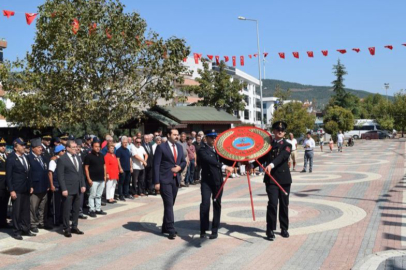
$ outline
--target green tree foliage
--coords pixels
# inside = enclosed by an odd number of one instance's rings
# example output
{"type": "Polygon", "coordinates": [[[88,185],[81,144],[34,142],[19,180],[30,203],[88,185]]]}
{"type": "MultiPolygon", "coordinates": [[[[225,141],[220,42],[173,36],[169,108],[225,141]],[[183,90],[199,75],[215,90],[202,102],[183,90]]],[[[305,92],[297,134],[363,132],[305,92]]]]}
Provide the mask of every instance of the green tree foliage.
{"type": "Polygon", "coordinates": [[[354,117],[350,110],[348,110],[338,106],[332,106],[327,109],[327,110],[325,115],[323,119],[325,130],[326,132],[335,136],[340,129],[343,132],[345,132],[353,129],[354,123],[354,117]]]}
{"type": "Polygon", "coordinates": [[[399,92],[395,94],[395,100],[393,106],[393,115],[394,117],[395,129],[401,131],[403,136],[406,126],[406,93],[403,91],[399,91],[399,92]]]}
{"type": "Polygon", "coordinates": [[[112,124],[119,124],[140,115],[143,108],[154,105],[158,98],[172,98],[174,83],[182,83],[186,69],[181,62],[190,52],[184,40],[174,37],[165,40],[153,31],[147,32],[147,25],[137,12],[125,13],[123,4],[118,0],[47,0],[38,9],[39,16],[36,22],[37,31],[32,49],[22,61],[17,61],[11,65],[5,65],[7,72],[0,70],[0,78],[9,98],[15,103],[14,108],[7,112],[7,120],[27,126],[38,127],[52,126],[65,128],[76,125],[85,119],[91,122],[100,123],[112,130],[112,124]],[[73,23],[76,18],[79,23],[78,33],[73,34],[73,23]],[[9,76],[10,70],[20,70],[15,76],[9,76]]]}
{"type": "Polygon", "coordinates": [[[201,76],[195,80],[200,84],[197,86],[189,86],[184,88],[188,91],[196,93],[202,99],[196,104],[199,106],[207,106],[214,107],[218,109],[222,109],[229,113],[233,113],[235,111],[240,111],[245,109],[244,95],[239,91],[246,87],[246,83],[242,83],[238,80],[231,80],[231,76],[227,74],[226,68],[228,67],[226,65],[222,60],[216,71],[210,69],[209,62],[203,59],[203,70],[199,69],[197,73],[201,76]]]}
{"type": "Polygon", "coordinates": [[[281,88],[279,84],[277,84],[275,88],[274,97],[280,98],[279,99],[279,101],[282,102],[289,99],[291,96],[291,91],[292,90],[288,89],[286,91],[281,88]]]}
{"type": "Polygon", "coordinates": [[[314,125],[315,121],[315,115],[309,114],[306,109],[301,102],[290,102],[283,105],[276,110],[273,116],[272,122],[283,121],[287,123],[288,127],[287,131],[292,133],[296,136],[300,136],[301,134],[305,133],[307,129],[312,129],[314,125]]]}
{"type": "Polygon", "coordinates": [[[344,82],[343,84],[344,79],[344,75],[348,74],[347,73],[344,65],[342,65],[339,59],[337,65],[333,65],[333,73],[335,74],[336,78],[337,79],[332,82],[333,86],[333,92],[335,93],[334,100],[335,105],[339,106],[344,107],[345,99],[347,95],[347,93],[344,87],[345,87],[344,82]]]}

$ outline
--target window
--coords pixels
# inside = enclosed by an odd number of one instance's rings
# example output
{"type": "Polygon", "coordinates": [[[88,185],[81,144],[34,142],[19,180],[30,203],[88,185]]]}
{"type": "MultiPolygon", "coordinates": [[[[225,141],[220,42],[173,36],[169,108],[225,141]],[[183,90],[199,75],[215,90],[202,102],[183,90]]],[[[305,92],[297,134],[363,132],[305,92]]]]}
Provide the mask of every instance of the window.
{"type": "Polygon", "coordinates": [[[250,116],[249,118],[250,114],[249,116],[249,111],[248,110],[244,110],[244,118],[245,120],[249,120],[250,116]]]}
{"type": "Polygon", "coordinates": [[[249,100],[250,100],[248,96],[246,95],[244,95],[244,99],[248,107],[250,104],[249,100]]]}
{"type": "Polygon", "coordinates": [[[238,117],[237,118],[241,117],[239,115],[239,111],[235,110],[237,111],[234,111],[234,116],[238,117]]]}
{"type": "Polygon", "coordinates": [[[256,112],[256,119],[257,121],[261,121],[261,112],[256,112]]]}
{"type": "Polygon", "coordinates": [[[259,99],[256,99],[256,108],[261,108],[261,103],[259,99]]]}

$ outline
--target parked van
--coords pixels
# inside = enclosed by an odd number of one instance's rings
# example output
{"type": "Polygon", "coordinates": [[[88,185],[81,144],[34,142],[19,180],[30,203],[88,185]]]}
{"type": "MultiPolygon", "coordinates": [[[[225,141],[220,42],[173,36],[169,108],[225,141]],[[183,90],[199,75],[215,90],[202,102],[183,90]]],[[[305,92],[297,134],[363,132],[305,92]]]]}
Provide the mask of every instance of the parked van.
{"type": "Polygon", "coordinates": [[[380,129],[380,127],[376,121],[372,119],[356,119],[355,122],[353,129],[349,131],[344,133],[345,138],[349,138],[351,137],[355,139],[360,139],[362,134],[363,134],[369,131],[375,130],[375,131],[380,129]]]}

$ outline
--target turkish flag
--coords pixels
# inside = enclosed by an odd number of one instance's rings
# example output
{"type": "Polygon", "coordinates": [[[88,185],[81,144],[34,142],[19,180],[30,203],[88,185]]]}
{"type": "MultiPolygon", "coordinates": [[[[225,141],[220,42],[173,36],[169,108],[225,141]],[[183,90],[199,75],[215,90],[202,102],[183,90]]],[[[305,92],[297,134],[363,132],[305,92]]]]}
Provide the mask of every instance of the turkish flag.
{"type": "Polygon", "coordinates": [[[393,48],[393,46],[391,45],[388,45],[386,46],[383,47],[390,49],[391,51],[393,48]]]}
{"type": "Polygon", "coordinates": [[[241,66],[244,66],[244,56],[240,56],[240,62],[241,66]]]}
{"type": "Polygon", "coordinates": [[[184,59],[183,57],[183,62],[186,62],[187,61],[187,57],[185,57],[184,59]]]}
{"type": "Polygon", "coordinates": [[[328,50],[322,50],[322,54],[325,56],[328,56],[328,50]]]}
{"type": "Polygon", "coordinates": [[[234,68],[236,65],[236,56],[232,56],[232,60],[234,68]]]}
{"type": "Polygon", "coordinates": [[[358,53],[360,52],[360,49],[358,48],[353,48],[352,50],[358,53]]]}
{"type": "Polygon", "coordinates": [[[285,59],[285,53],[281,52],[277,53],[279,54],[280,58],[285,59]]]}
{"type": "Polygon", "coordinates": [[[225,60],[225,62],[228,62],[229,61],[229,57],[228,56],[224,56],[225,60]]]}
{"type": "Polygon", "coordinates": [[[75,18],[74,20],[73,18],[72,26],[72,30],[75,35],[76,35],[79,30],[79,21],[75,18]]]}
{"type": "Polygon", "coordinates": [[[202,55],[203,54],[198,54],[199,59],[201,59],[202,55]]]}
{"type": "Polygon", "coordinates": [[[220,57],[219,56],[215,56],[217,66],[218,65],[220,64],[220,57]]]}
{"type": "Polygon", "coordinates": [[[343,49],[336,50],[342,54],[345,54],[347,51],[344,49],[343,49]]]}
{"type": "Polygon", "coordinates": [[[293,56],[296,58],[299,58],[299,52],[293,52],[293,56]]]}
{"type": "Polygon", "coordinates": [[[254,54],[254,57],[257,57],[258,55],[259,54],[254,54]]]}
{"type": "Polygon", "coordinates": [[[264,58],[265,58],[269,55],[268,54],[266,51],[264,54],[264,58]]]}
{"type": "Polygon", "coordinates": [[[313,58],[314,56],[314,55],[313,51],[307,51],[307,53],[308,57],[313,58]]]}
{"type": "Polygon", "coordinates": [[[248,55],[248,56],[251,60],[252,56],[252,55],[248,55]]]}
{"type": "Polygon", "coordinates": [[[10,18],[10,16],[14,16],[15,14],[15,12],[13,11],[3,10],[3,15],[7,17],[8,18],[10,18]]]}
{"type": "Polygon", "coordinates": [[[213,60],[213,55],[207,55],[210,60],[213,60]]]}
{"type": "Polygon", "coordinates": [[[194,54],[195,65],[196,64],[200,63],[199,62],[199,54],[195,53],[194,54]]]}
{"type": "Polygon", "coordinates": [[[96,29],[97,28],[97,24],[95,23],[94,23],[90,25],[89,28],[89,35],[92,35],[96,29]]]}
{"type": "Polygon", "coordinates": [[[37,13],[25,13],[26,19],[27,24],[30,25],[35,19],[37,15],[37,13]]]}
{"type": "Polygon", "coordinates": [[[406,42],[405,44],[403,44],[401,45],[406,46],[406,42]]]}
{"type": "Polygon", "coordinates": [[[375,54],[375,47],[370,47],[368,48],[371,55],[374,56],[375,54]]]}
{"type": "MultiPolygon", "coordinates": [[[[109,32],[109,29],[107,29],[105,30],[107,38],[110,39],[112,38],[112,36],[109,32]]],[[[147,41],[146,42],[147,44],[147,41]]]]}

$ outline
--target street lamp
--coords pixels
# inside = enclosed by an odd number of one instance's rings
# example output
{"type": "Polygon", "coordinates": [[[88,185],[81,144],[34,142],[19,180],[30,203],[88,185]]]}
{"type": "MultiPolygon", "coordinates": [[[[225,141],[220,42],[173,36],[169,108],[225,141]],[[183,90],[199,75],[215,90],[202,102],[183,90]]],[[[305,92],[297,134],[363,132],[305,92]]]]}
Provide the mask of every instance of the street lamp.
{"type": "Polygon", "coordinates": [[[261,128],[264,128],[263,117],[263,98],[262,87],[261,68],[261,56],[260,52],[259,33],[258,20],[253,19],[249,19],[245,17],[239,16],[238,19],[241,20],[248,21],[252,21],[256,22],[257,36],[257,41],[258,59],[258,67],[259,75],[260,93],[261,112],[261,128]]]}
{"type": "Polygon", "coordinates": [[[386,90],[387,104],[388,102],[388,96],[387,91],[389,88],[389,83],[384,83],[384,86],[386,90]]]}

